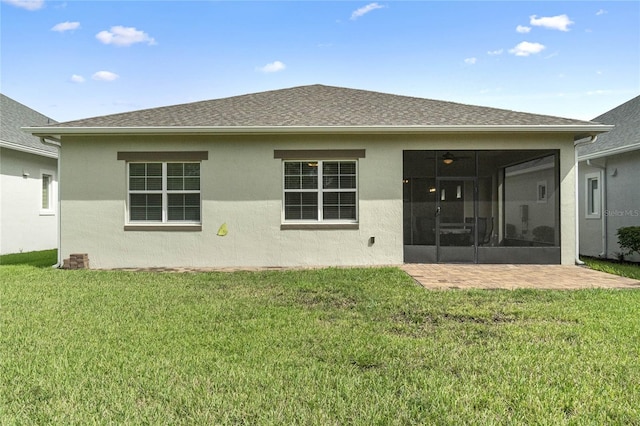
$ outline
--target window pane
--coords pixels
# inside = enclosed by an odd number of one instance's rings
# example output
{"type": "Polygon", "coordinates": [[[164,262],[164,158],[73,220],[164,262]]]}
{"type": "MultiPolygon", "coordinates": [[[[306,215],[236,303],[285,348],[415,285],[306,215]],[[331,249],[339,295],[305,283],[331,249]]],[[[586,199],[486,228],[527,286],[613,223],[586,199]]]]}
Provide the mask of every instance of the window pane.
{"type": "Polygon", "coordinates": [[[339,193],[335,192],[325,192],[323,196],[324,205],[335,205],[339,204],[339,193]]]}
{"type": "Polygon", "coordinates": [[[314,192],[304,192],[306,193],[301,193],[302,197],[302,201],[301,204],[307,206],[312,206],[317,207],[318,195],[314,192]]]}
{"type": "Polygon", "coordinates": [[[340,188],[353,189],[356,187],[355,180],[356,182],[355,176],[340,176],[340,188]]]}
{"type": "Polygon", "coordinates": [[[183,172],[184,166],[182,163],[168,163],[167,166],[167,175],[170,176],[183,176],[183,172]]]}
{"type": "Polygon", "coordinates": [[[130,190],[145,190],[146,188],[146,180],[144,177],[140,178],[136,177],[130,177],[130,190]]]}
{"type": "Polygon", "coordinates": [[[184,164],[184,176],[193,177],[199,177],[200,175],[200,164],[198,163],[188,163],[184,164]]]}
{"type": "Polygon", "coordinates": [[[343,175],[348,174],[355,175],[356,171],[355,162],[341,162],[340,165],[340,174],[343,175]]]}
{"type": "Polygon", "coordinates": [[[346,205],[346,204],[355,206],[356,202],[356,199],[355,192],[342,192],[344,193],[340,193],[340,202],[342,205],[346,205]]]}
{"type": "Polygon", "coordinates": [[[300,205],[301,203],[301,199],[302,193],[296,192],[289,192],[285,193],[285,205],[300,205]]]}
{"type": "Polygon", "coordinates": [[[316,207],[311,207],[303,206],[302,209],[302,219],[313,220],[317,220],[318,218],[318,212],[316,207]]]}
{"type": "Polygon", "coordinates": [[[147,168],[147,176],[162,176],[162,163],[148,163],[146,164],[147,168]]]}
{"type": "Polygon", "coordinates": [[[182,177],[171,177],[167,178],[167,190],[183,190],[184,183],[182,177]]]}
{"type": "Polygon", "coordinates": [[[185,220],[190,221],[200,221],[200,210],[199,206],[197,207],[185,207],[185,220]]]}
{"type": "Polygon", "coordinates": [[[130,194],[130,204],[129,208],[130,212],[130,220],[133,221],[139,220],[162,221],[162,198],[161,194],[130,194]]]}
{"type": "Polygon", "coordinates": [[[51,176],[49,175],[43,174],[42,177],[42,196],[41,205],[42,209],[49,209],[50,207],[50,188],[51,176]]]}
{"type": "Polygon", "coordinates": [[[317,189],[318,185],[317,184],[317,176],[302,176],[302,188],[305,189],[317,189]]]}
{"type": "Polygon", "coordinates": [[[147,183],[146,181],[147,186],[146,190],[162,190],[162,178],[160,177],[149,177],[151,178],[147,178],[147,183]]]}
{"type": "Polygon", "coordinates": [[[146,164],[142,163],[132,163],[129,165],[130,175],[131,176],[145,176],[146,174],[146,164]]]}
{"type": "Polygon", "coordinates": [[[302,165],[302,174],[305,175],[317,175],[318,173],[318,162],[303,162],[302,165]]]}
{"type": "Polygon", "coordinates": [[[326,189],[336,189],[338,188],[339,180],[337,176],[329,176],[325,175],[324,177],[323,175],[323,188],[326,189]]]}
{"type": "Polygon", "coordinates": [[[303,163],[297,162],[286,162],[285,165],[285,176],[292,175],[300,175],[301,173],[301,164],[303,163]]]}
{"type": "Polygon", "coordinates": [[[325,206],[323,209],[323,213],[324,219],[330,219],[328,220],[335,219],[339,219],[339,210],[338,206],[325,206]]]}
{"type": "Polygon", "coordinates": [[[187,190],[200,190],[200,178],[198,177],[188,177],[184,179],[184,189],[187,190]]]}
{"type": "Polygon", "coordinates": [[[168,202],[168,220],[174,221],[179,220],[184,220],[195,221],[200,220],[200,198],[199,194],[169,194],[167,198],[168,202]]]}
{"type": "Polygon", "coordinates": [[[286,176],[285,179],[285,189],[300,189],[301,187],[301,177],[299,176],[286,176]]]}
{"type": "Polygon", "coordinates": [[[326,175],[339,175],[338,171],[339,167],[338,166],[339,162],[324,162],[323,165],[323,174],[326,175]]]}
{"type": "Polygon", "coordinates": [[[356,210],[355,206],[341,206],[340,209],[340,219],[350,219],[355,220],[356,216],[356,210]]]}
{"type": "Polygon", "coordinates": [[[295,205],[297,206],[285,206],[285,219],[288,220],[292,220],[301,219],[301,210],[300,206],[295,205]]]}

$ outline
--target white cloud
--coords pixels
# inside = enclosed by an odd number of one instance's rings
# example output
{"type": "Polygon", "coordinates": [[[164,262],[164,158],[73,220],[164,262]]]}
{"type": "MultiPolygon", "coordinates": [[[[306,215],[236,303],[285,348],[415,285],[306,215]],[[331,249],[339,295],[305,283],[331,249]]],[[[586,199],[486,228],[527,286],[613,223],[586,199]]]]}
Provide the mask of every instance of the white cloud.
{"type": "Polygon", "coordinates": [[[463,61],[467,64],[471,65],[476,64],[477,60],[477,58],[473,57],[469,57],[471,58],[467,58],[463,61]]]}
{"type": "Polygon", "coordinates": [[[519,25],[516,27],[516,31],[519,33],[528,33],[531,31],[531,27],[523,26],[524,25],[519,25]]]}
{"type": "Polygon", "coordinates": [[[146,43],[149,45],[156,45],[155,39],[151,37],[146,33],[133,27],[114,26],[108,31],[105,30],[98,33],[95,37],[104,44],[112,44],[118,46],[129,46],[136,43],[146,43]]]}
{"type": "Polygon", "coordinates": [[[67,22],[60,23],[51,28],[52,31],[63,32],[77,29],[81,26],[79,22],[73,22],[65,21],[67,22]]]}
{"type": "Polygon", "coordinates": [[[600,16],[609,13],[606,10],[602,9],[601,9],[596,12],[596,16],[600,16]]]}
{"type": "MultiPolygon", "coordinates": [[[[78,83],[83,83],[85,82],[85,78],[83,76],[74,74],[70,77],[71,82],[78,83]]],[[[95,79],[95,74],[94,77],[95,79]]]]}
{"type": "Polygon", "coordinates": [[[28,10],[32,11],[40,9],[44,6],[44,0],[2,0],[2,1],[15,6],[28,10]]]}
{"type": "Polygon", "coordinates": [[[487,54],[493,56],[501,55],[504,51],[503,49],[497,49],[499,50],[488,51],[487,54]]]}
{"type": "Polygon", "coordinates": [[[351,18],[349,19],[353,20],[357,19],[362,16],[374,10],[379,9],[385,8],[386,6],[381,5],[375,2],[374,2],[360,8],[352,12],[351,18]]]}
{"type": "Polygon", "coordinates": [[[558,30],[563,31],[569,31],[569,25],[574,23],[566,14],[564,14],[551,17],[543,17],[539,18],[535,15],[530,16],[530,24],[534,26],[540,26],[545,28],[558,30]]]}
{"type": "Polygon", "coordinates": [[[509,52],[517,56],[529,56],[533,54],[541,53],[540,52],[545,49],[545,46],[539,43],[533,43],[524,41],[518,44],[514,48],[509,50],[509,52]]]}
{"type": "Polygon", "coordinates": [[[92,75],[92,79],[99,81],[113,81],[119,78],[119,75],[109,71],[98,71],[92,75]]]}
{"type": "Polygon", "coordinates": [[[286,65],[280,61],[274,61],[274,62],[266,64],[265,66],[257,68],[260,71],[266,73],[272,73],[282,71],[286,68],[286,65]]]}

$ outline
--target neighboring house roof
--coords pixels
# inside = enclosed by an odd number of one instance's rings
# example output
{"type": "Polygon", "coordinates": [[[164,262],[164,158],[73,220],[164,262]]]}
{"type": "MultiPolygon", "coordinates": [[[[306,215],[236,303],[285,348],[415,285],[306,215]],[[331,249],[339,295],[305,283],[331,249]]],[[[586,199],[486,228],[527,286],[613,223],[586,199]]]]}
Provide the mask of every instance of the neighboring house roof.
{"type": "Polygon", "coordinates": [[[524,127],[539,129],[553,127],[583,129],[597,133],[608,130],[592,122],[441,101],[352,89],[320,85],[310,85],[225,98],[96,117],[66,122],[47,128],[28,129],[36,134],[104,133],[124,133],[162,129],[166,132],[186,131],[226,131],[243,130],[283,132],[288,129],[294,131],[325,131],[350,129],[355,132],[373,128],[378,132],[381,128],[410,131],[414,128],[422,130],[458,130],[468,128],[473,131],[481,127],[510,129],[524,127]]]}
{"type": "Polygon", "coordinates": [[[57,122],[50,118],[0,93],[0,146],[20,151],[57,158],[59,151],[55,148],[41,143],[40,138],[32,136],[20,129],[25,126],[41,126],[57,122]]]}
{"type": "Polygon", "coordinates": [[[583,146],[578,149],[579,159],[595,158],[635,150],[640,150],[640,96],[638,96],[595,118],[594,121],[616,126],[609,132],[599,136],[595,143],[583,146]]]}

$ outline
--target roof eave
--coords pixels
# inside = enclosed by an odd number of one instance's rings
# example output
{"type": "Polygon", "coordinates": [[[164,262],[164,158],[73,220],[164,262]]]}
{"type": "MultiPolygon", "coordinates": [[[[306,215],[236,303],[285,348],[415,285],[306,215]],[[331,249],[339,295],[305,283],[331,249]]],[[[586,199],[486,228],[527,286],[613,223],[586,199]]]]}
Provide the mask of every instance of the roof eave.
{"type": "Polygon", "coordinates": [[[14,150],[27,153],[55,159],[58,158],[58,153],[56,152],[46,150],[24,145],[14,143],[2,140],[0,140],[0,147],[14,150]]]}
{"type": "Polygon", "coordinates": [[[636,142],[622,147],[613,148],[582,155],[578,155],[578,160],[583,161],[621,154],[634,151],[640,150],[640,142],[636,142]]]}
{"type": "Polygon", "coordinates": [[[22,127],[23,130],[39,137],[73,135],[94,135],[125,134],[156,135],[165,134],[169,135],[188,134],[275,134],[279,133],[302,134],[375,134],[385,133],[390,134],[436,133],[570,133],[582,137],[603,133],[613,129],[612,125],[593,124],[593,125],[460,125],[444,125],[424,126],[420,125],[380,126],[154,126],[120,127],[22,127]]]}

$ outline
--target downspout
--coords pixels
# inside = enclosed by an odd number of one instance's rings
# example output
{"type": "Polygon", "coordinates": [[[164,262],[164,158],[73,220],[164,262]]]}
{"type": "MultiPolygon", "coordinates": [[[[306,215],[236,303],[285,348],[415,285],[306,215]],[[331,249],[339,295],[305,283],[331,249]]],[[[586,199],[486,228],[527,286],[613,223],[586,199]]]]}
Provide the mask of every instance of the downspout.
{"type": "Polygon", "coordinates": [[[602,185],[601,189],[602,197],[602,211],[601,224],[602,228],[601,232],[602,240],[602,252],[597,256],[606,258],[608,249],[607,244],[608,231],[607,210],[606,182],[606,164],[603,166],[593,163],[589,158],[586,162],[589,166],[597,168],[603,171],[602,176],[602,185]]]}
{"type": "Polygon", "coordinates": [[[45,137],[40,137],[40,141],[45,145],[52,146],[58,150],[57,165],[57,253],[57,263],[51,266],[54,268],[61,268],[63,264],[62,260],[61,243],[61,141],[50,136],[45,137]]]}
{"type": "Polygon", "coordinates": [[[579,187],[578,152],[577,147],[593,143],[597,140],[597,135],[591,135],[585,140],[579,140],[574,143],[574,150],[575,190],[574,196],[575,202],[575,265],[585,265],[579,258],[579,195],[579,187]]]}

